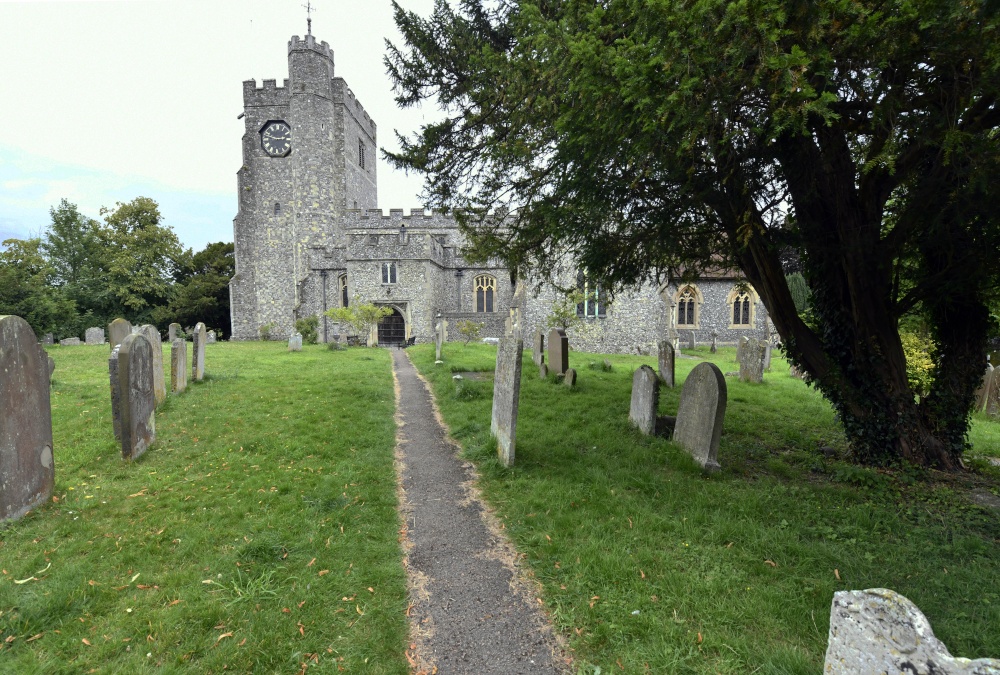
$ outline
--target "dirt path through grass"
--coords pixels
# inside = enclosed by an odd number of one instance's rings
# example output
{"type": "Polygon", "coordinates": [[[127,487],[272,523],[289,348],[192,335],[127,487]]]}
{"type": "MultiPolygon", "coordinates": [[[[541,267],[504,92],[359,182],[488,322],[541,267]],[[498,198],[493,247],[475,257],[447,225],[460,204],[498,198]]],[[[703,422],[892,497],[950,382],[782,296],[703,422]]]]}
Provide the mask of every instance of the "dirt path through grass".
{"type": "Polygon", "coordinates": [[[549,623],[534,606],[530,587],[519,579],[513,564],[517,556],[506,539],[488,523],[489,518],[476,495],[471,467],[458,458],[435,411],[429,391],[403,350],[394,350],[393,359],[399,390],[400,440],[398,450],[402,473],[404,514],[408,540],[407,565],[411,589],[413,650],[408,653],[419,669],[444,675],[455,673],[505,673],[557,673],[556,645],[549,623]]]}

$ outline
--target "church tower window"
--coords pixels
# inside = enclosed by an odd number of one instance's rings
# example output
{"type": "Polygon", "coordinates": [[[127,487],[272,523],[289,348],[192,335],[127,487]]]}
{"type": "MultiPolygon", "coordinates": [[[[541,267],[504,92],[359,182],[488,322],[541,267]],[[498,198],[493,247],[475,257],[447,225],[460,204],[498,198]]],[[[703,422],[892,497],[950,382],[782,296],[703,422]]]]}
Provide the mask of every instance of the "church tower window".
{"type": "Polygon", "coordinates": [[[476,301],[476,313],[490,313],[494,312],[494,303],[496,284],[495,278],[489,275],[480,275],[475,277],[474,282],[476,301]]]}
{"type": "Polygon", "coordinates": [[[281,212],[281,206],[279,202],[275,202],[274,207],[274,215],[279,215],[281,212]]]}
{"type": "Polygon", "coordinates": [[[395,262],[384,262],[382,265],[382,284],[397,284],[397,266],[395,262]]]}
{"type": "Polygon", "coordinates": [[[366,162],[364,142],[361,140],[359,140],[358,145],[358,162],[359,166],[363,171],[366,167],[366,162]]]}

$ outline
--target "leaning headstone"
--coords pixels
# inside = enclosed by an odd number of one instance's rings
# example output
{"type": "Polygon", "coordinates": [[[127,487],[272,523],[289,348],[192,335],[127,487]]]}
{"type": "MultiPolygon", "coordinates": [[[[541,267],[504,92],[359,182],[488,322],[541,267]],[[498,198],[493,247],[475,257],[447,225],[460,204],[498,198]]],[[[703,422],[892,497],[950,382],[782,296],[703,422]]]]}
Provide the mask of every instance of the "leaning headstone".
{"type": "Polygon", "coordinates": [[[739,370],[739,377],[743,382],[763,383],[763,377],[765,353],[765,344],[762,340],[751,339],[745,345],[739,370]]]}
{"type": "Polygon", "coordinates": [[[59,341],[61,346],[78,346],[82,344],[80,338],[73,337],[71,338],[65,338],[59,341]]]}
{"type": "Polygon", "coordinates": [[[544,362],[539,365],[539,378],[545,380],[543,379],[547,379],[549,373],[547,363],[546,365],[544,362]]]}
{"type": "Polygon", "coordinates": [[[629,417],[630,422],[637,427],[643,434],[654,435],[656,428],[656,420],[659,397],[659,379],[650,366],[644,365],[634,372],[629,417]]]}
{"type": "Polygon", "coordinates": [[[498,440],[498,454],[501,462],[506,466],[512,466],[515,458],[516,433],[522,361],[523,340],[505,337],[500,342],[497,350],[491,423],[491,432],[498,440]]]}
{"type": "Polygon", "coordinates": [[[708,362],[703,362],[694,367],[686,379],[681,392],[673,440],[687,450],[702,467],[709,470],[716,470],[720,468],[717,457],[727,403],[727,388],[723,374],[715,364],[708,362]]]}
{"type": "Polygon", "coordinates": [[[141,333],[125,336],[117,351],[117,367],[122,457],[127,460],[135,459],[144,453],[155,440],[155,413],[156,401],[154,392],[153,357],[151,345],[141,333]]]}
{"type": "Polygon", "coordinates": [[[532,354],[533,361],[536,366],[541,366],[544,362],[545,358],[544,351],[545,334],[539,329],[537,328],[533,339],[532,354]]]}
{"type": "Polygon", "coordinates": [[[172,345],[175,339],[177,339],[181,329],[180,323],[171,323],[168,327],[168,342],[172,345]]]}
{"type": "Polygon", "coordinates": [[[186,342],[178,338],[172,341],[171,346],[171,390],[175,393],[181,393],[186,389],[187,383],[187,359],[186,342]]]}
{"type": "Polygon", "coordinates": [[[994,367],[988,363],[982,380],[974,395],[973,410],[976,412],[981,412],[985,410],[988,399],[988,395],[993,377],[994,371],[994,367]]]}
{"type": "Polygon", "coordinates": [[[564,374],[568,367],[568,338],[562,328],[554,328],[550,330],[547,338],[548,344],[548,363],[552,373],[558,374],[564,374]]]}
{"type": "Polygon", "coordinates": [[[54,337],[52,333],[46,333],[43,338],[42,345],[54,345],[54,337]]]}
{"type": "Polygon", "coordinates": [[[85,330],[85,345],[103,345],[105,341],[105,334],[104,329],[97,327],[92,327],[85,330]]]}
{"type": "Polygon", "coordinates": [[[217,342],[217,336],[215,330],[211,330],[207,332],[206,341],[207,344],[213,344],[217,342]]]}
{"type": "Polygon", "coordinates": [[[126,336],[133,333],[133,328],[130,322],[121,318],[115,318],[108,326],[108,341],[112,350],[117,345],[121,343],[126,336]]]}
{"type": "Polygon", "coordinates": [[[671,388],[675,386],[675,354],[673,346],[668,340],[658,342],[658,374],[661,382],[671,388]]]}
{"type": "Polygon", "coordinates": [[[289,338],[288,345],[288,351],[298,352],[302,350],[302,337],[301,333],[295,333],[289,338]]]}
{"type": "Polygon", "coordinates": [[[53,439],[47,357],[45,351],[38,346],[36,335],[28,323],[19,316],[0,316],[0,522],[17,519],[48,499],[52,491],[54,480],[53,439]]]}
{"type": "Polygon", "coordinates": [[[149,324],[145,324],[140,327],[138,333],[143,335],[150,344],[153,362],[154,394],[157,407],[166,401],[166,389],[162,350],[162,343],[160,335],[156,327],[149,324]]]}
{"type": "Polygon", "coordinates": [[[563,382],[565,386],[572,388],[575,387],[577,378],[577,372],[572,368],[568,368],[566,371],[563,382]]]}
{"type": "Polygon", "coordinates": [[[198,322],[195,327],[193,333],[193,348],[192,371],[192,378],[196,381],[200,381],[204,378],[205,359],[206,329],[204,323],[198,322]]]}
{"type": "Polygon", "coordinates": [[[875,588],[862,591],[839,591],[834,594],[831,610],[828,642],[823,671],[824,675],[852,675],[860,673],[911,673],[916,675],[1000,675],[1000,659],[985,658],[973,660],[952,656],[945,645],[935,637],[927,617],[907,598],[889,589],[875,588]]]}

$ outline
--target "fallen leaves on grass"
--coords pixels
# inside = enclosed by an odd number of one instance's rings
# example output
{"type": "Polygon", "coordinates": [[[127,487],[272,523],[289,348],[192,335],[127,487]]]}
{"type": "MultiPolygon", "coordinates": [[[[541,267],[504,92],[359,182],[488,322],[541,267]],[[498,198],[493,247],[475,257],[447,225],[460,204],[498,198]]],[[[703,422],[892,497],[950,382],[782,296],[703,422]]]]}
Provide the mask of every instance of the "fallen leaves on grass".
{"type": "Polygon", "coordinates": [[[225,638],[232,637],[234,633],[230,632],[226,632],[219,635],[216,640],[216,644],[225,638]]]}
{"type": "Polygon", "coordinates": [[[838,569],[834,569],[834,575],[837,581],[841,581],[841,579],[840,574],[838,569]]]}
{"type": "Polygon", "coordinates": [[[764,560],[764,563],[774,568],[777,568],[778,566],[775,562],[769,559],[765,559],[767,560],[764,560]]]}

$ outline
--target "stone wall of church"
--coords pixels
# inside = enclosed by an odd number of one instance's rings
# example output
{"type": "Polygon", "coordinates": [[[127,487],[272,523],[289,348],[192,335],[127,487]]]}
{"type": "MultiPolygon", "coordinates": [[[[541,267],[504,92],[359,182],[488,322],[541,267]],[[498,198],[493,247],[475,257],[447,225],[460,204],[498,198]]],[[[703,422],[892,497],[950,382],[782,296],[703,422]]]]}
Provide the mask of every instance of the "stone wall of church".
{"type": "Polygon", "coordinates": [[[334,78],[333,83],[333,96],[337,106],[337,126],[338,134],[334,141],[334,153],[337,161],[342,167],[345,178],[345,192],[342,209],[374,209],[377,205],[377,141],[376,126],[342,78],[334,78]],[[364,149],[364,166],[362,166],[361,148],[364,149]]]}

